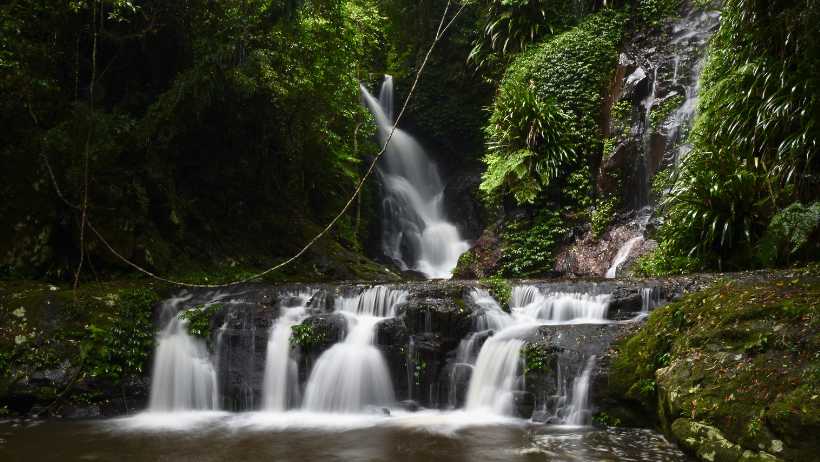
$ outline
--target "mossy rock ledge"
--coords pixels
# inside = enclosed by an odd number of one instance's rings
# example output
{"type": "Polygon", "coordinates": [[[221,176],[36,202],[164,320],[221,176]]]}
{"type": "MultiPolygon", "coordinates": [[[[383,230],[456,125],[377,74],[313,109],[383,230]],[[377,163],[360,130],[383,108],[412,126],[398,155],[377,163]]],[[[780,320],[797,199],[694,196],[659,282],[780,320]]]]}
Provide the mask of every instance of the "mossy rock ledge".
{"type": "Polygon", "coordinates": [[[700,460],[715,462],[755,461],[815,461],[820,453],[820,364],[820,273],[814,268],[777,273],[768,280],[718,281],[710,288],[687,296],[653,312],[644,325],[633,334],[617,341],[609,353],[609,376],[598,397],[601,408],[598,415],[625,425],[655,426],[672,438],[686,451],[700,460]]]}

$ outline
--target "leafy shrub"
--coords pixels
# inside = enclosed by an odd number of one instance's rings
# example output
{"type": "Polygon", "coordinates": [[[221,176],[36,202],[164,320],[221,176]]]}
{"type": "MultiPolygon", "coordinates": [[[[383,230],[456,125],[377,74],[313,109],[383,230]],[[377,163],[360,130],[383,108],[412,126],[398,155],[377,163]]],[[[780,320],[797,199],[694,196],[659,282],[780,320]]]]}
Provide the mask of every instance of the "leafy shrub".
{"type": "Polygon", "coordinates": [[[816,39],[816,25],[820,19],[820,6],[815,1],[805,7],[785,1],[729,0],[725,4],[718,33],[713,38],[708,61],[701,78],[703,90],[691,139],[694,149],[686,159],[664,203],[664,223],[658,235],[668,244],[668,251],[695,255],[709,266],[732,259],[735,267],[747,266],[753,262],[751,255],[758,247],[760,263],[786,258],[774,242],[788,219],[784,216],[775,223],[768,241],[756,246],[778,208],[801,199],[816,200],[817,148],[820,143],[820,101],[816,96],[820,87],[820,48],[816,39]]]}
{"type": "Polygon", "coordinates": [[[545,345],[536,343],[529,343],[522,349],[522,353],[524,364],[524,374],[545,371],[549,366],[548,360],[549,350],[545,345]]]}
{"type": "Polygon", "coordinates": [[[638,16],[644,23],[652,27],[656,27],[665,19],[676,14],[681,5],[681,0],[641,0],[638,4],[638,16]]]}
{"type": "Polygon", "coordinates": [[[502,255],[499,262],[501,274],[511,277],[523,277],[543,274],[552,270],[554,262],[554,251],[570,231],[563,220],[561,211],[545,207],[534,220],[515,220],[509,223],[502,234],[502,255]]]}
{"type": "Polygon", "coordinates": [[[766,192],[764,180],[758,173],[745,167],[736,157],[726,155],[716,156],[709,152],[693,151],[682,161],[678,178],[662,203],[664,210],[664,224],[659,231],[660,238],[670,245],[670,249],[687,255],[716,256],[719,265],[726,259],[741,253],[749,247],[760,231],[761,216],[770,199],[766,192]]]}
{"type": "Polygon", "coordinates": [[[292,334],[289,340],[292,346],[299,346],[307,349],[317,345],[324,341],[325,337],[324,333],[317,331],[312,324],[303,324],[291,326],[292,334]]]}
{"type": "Polygon", "coordinates": [[[656,249],[637,258],[631,269],[634,275],[644,277],[655,277],[686,274],[696,271],[702,267],[701,261],[694,257],[680,252],[676,249],[671,248],[667,242],[661,241],[656,249]]]}
{"type": "Polygon", "coordinates": [[[493,53],[504,54],[523,50],[530,44],[546,35],[553,34],[557,29],[566,25],[574,19],[571,2],[567,2],[559,0],[486,0],[483,5],[484,11],[482,16],[483,28],[483,35],[475,42],[468,59],[480,67],[484,65],[489,55],[493,53]]]}
{"type": "Polygon", "coordinates": [[[757,247],[757,256],[762,265],[772,265],[780,263],[788,263],[792,260],[797,259],[817,258],[820,247],[820,201],[807,206],[796,202],[774,215],[757,247]]]}
{"type": "Polygon", "coordinates": [[[488,167],[481,188],[486,192],[512,192],[518,203],[531,203],[551,184],[554,179],[571,171],[577,160],[588,160],[601,154],[598,123],[601,106],[601,95],[605,89],[615,65],[624,22],[623,16],[610,10],[605,10],[590,16],[576,27],[529,49],[515,58],[502,81],[486,131],[490,150],[484,160],[488,167]]]}
{"type": "Polygon", "coordinates": [[[509,312],[510,310],[509,305],[512,295],[512,289],[508,282],[501,277],[497,275],[492,277],[483,279],[480,280],[480,284],[487,289],[491,296],[497,300],[501,306],[503,310],[509,312]]]}
{"type": "Polygon", "coordinates": [[[180,317],[187,322],[186,326],[187,330],[191,335],[205,339],[210,339],[212,328],[212,318],[218,311],[222,309],[222,305],[218,303],[200,305],[186,310],[180,317]]]}
{"type": "Polygon", "coordinates": [[[597,203],[590,218],[591,228],[593,234],[597,239],[603,234],[606,229],[612,222],[618,206],[618,199],[615,197],[610,197],[606,199],[600,199],[597,203]]]}
{"type": "Polygon", "coordinates": [[[156,293],[149,289],[133,289],[120,294],[113,302],[116,310],[107,316],[108,323],[91,323],[85,326],[86,334],[80,345],[84,368],[90,376],[117,380],[129,374],[141,374],[154,344],[154,330],[151,315],[153,306],[159,299],[156,293]]]}
{"type": "Polygon", "coordinates": [[[511,192],[519,204],[533,203],[538,193],[560,174],[561,167],[573,159],[573,152],[567,141],[566,128],[569,117],[551,101],[542,101],[536,97],[529,87],[515,81],[501,89],[485,132],[488,140],[488,152],[484,159],[487,169],[482,176],[481,191],[488,196],[498,195],[504,190],[511,192]]]}

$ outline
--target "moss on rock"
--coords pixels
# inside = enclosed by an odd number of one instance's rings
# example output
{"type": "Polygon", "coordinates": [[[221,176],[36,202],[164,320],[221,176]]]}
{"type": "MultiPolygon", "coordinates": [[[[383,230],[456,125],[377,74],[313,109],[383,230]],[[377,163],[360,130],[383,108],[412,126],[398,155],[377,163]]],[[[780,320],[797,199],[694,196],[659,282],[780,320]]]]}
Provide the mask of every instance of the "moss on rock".
{"type": "Polygon", "coordinates": [[[809,460],[820,451],[820,442],[804,435],[820,433],[820,340],[817,323],[820,318],[820,279],[810,271],[792,271],[765,281],[734,282],[724,281],[653,312],[646,323],[636,334],[616,344],[609,382],[609,395],[619,397],[621,406],[656,416],[656,424],[704,461],[767,460],[761,451],[786,460],[809,460]],[[713,428],[735,449],[718,450],[716,440],[703,425],[713,428]],[[691,438],[694,442],[686,443],[683,438],[691,438]]]}

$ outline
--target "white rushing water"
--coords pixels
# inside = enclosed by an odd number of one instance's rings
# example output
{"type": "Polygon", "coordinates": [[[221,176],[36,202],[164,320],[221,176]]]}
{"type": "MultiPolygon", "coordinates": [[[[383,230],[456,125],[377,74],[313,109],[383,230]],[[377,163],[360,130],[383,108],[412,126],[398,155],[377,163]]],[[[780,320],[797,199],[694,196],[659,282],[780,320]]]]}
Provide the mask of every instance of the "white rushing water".
{"type": "Polygon", "coordinates": [[[635,246],[643,242],[644,238],[641,234],[625,242],[619,249],[609,268],[606,273],[606,277],[611,279],[616,278],[618,269],[629,257],[635,246]]]}
{"type": "Polygon", "coordinates": [[[283,411],[296,405],[299,399],[298,364],[290,355],[290,341],[292,334],[292,327],[302,321],[306,316],[306,308],[314,292],[310,290],[305,290],[293,295],[280,309],[280,314],[271,329],[267,347],[265,370],[263,385],[263,408],[268,411],[283,411]]]}
{"type": "Polygon", "coordinates": [[[583,425],[588,423],[588,411],[589,391],[591,372],[597,358],[594,355],[589,357],[588,361],[581,374],[574,379],[572,388],[573,392],[565,423],[569,425],[583,425]]]}
{"type": "MultiPolygon", "coordinates": [[[[469,244],[462,239],[456,226],[446,220],[443,204],[444,187],[436,167],[416,140],[398,127],[393,134],[379,169],[386,193],[383,199],[382,242],[382,251],[403,269],[413,269],[421,272],[429,278],[450,278],[460,255],[469,249],[469,244]]],[[[361,85],[362,95],[368,107],[375,117],[380,141],[385,143],[394,122],[393,107],[393,81],[391,76],[385,76],[378,100],[361,85]]]]}
{"type": "MultiPolygon", "coordinates": [[[[598,295],[559,292],[545,293],[533,286],[515,286],[512,291],[511,302],[511,313],[505,313],[497,303],[482,291],[473,292],[472,297],[483,309],[477,324],[487,329],[496,330],[495,334],[484,342],[475,362],[467,393],[466,410],[476,412],[486,412],[508,415],[513,411],[513,396],[519,371],[521,350],[525,343],[525,338],[538,325],[605,323],[610,296],[606,294],[598,295]]],[[[572,397],[575,409],[572,419],[578,419],[586,407],[585,386],[588,390],[588,371],[586,380],[583,373],[576,380],[578,387],[573,387],[572,397]]],[[[461,361],[470,361],[468,353],[472,347],[473,335],[461,343],[459,355],[464,355],[461,361]]],[[[569,423],[570,417],[565,422],[569,423]]]]}
{"type": "Polygon", "coordinates": [[[405,299],[406,292],[381,286],[377,286],[366,290],[360,294],[352,297],[339,297],[336,304],[338,312],[345,316],[348,326],[348,333],[343,341],[334,345],[320,356],[312,370],[306,386],[303,409],[315,412],[354,413],[364,411],[369,407],[380,407],[392,405],[395,400],[392,382],[386,363],[381,353],[374,345],[375,328],[378,323],[395,316],[397,305],[405,299]]]}
{"type": "Polygon", "coordinates": [[[167,325],[158,335],[153,369],[149,408],[153,412],[165,412],[195,410],[214,410],[218,408],[218,396],[216,372],[204,341],[194,338],[187,332],[186,321],[181,318],[181,313],[176,313],[178,304],[187,300],[187,297],[169,299],[164,303],[163,312],[166,317],[170,317],[167,325]]]}

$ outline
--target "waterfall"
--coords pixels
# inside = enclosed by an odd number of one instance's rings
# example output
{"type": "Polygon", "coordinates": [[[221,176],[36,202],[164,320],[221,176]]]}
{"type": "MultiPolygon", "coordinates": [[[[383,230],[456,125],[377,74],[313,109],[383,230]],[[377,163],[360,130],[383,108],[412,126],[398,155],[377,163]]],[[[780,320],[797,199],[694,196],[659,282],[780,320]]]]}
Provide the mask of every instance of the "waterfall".
{"type": "Polygon", "coordinates": [[[606,277],[611,279],[616,277],[619,268],[629,257],[634,247],[644,240],[643,236],[639,235],[625,242],[619,249],[610,267],[606,273],[606,277]]]}
{"type": "MultiPolygon", "coordinates": [[[[610,295],[606,294],[596,295],[560,292],[544,293],[535,286],[517,286],[512,289],[511,304],[511,314],[504,313],[500,308],[493,309],[481,292],[474,292],[474,300],[482,300],[484,309],[482,314],[487,316],[481,322],[494,323],[500,330],[484,342],[475,362],[469,384],[466,406],[467,411],[479,411],[510,415],[513,404],[513,393],[518,375],[521,350],[525,343],[525,339],[538,325],[563,324],[599,323],[606,321],[610,295]]],[[[584,382],[582,375],[578,388],[588,387],[589,378],[584,382]]],[[[469,351],[471,344],[462,342],[461,350],[469,351]]],[[[464,341],[473,342],[472,336],[464,341]]]]}
{"type": "MultiPolygon", "coordinates": [[[[397,128],[392,137],[379,170],[386,193],[382,205],[382,251],[404,270],[410,269],[420,271],[429,278],[450,278],[460,255],[469,249],[469,244],[461,238],[456,226],[446,220],[443,208],[443,196],[444,188],[436,166],[428,157],[423,148],[409,134],[397,128]]],[[[390,133],[394,119],[393,110],[393,81],[391,76],[386,76],[377,99],[361,85],[361,91],[366,104],[375,117],[380,141],[384,143],[390,133]]]]}
{"type": "MultiPolygon", "coordinates": [[[[689,84],[684,85],[684,102],[664,124],[668,146],[678,146],[674,152],[674,165],[678,165],[691,149],[691,145],[686,140],[686,135],[693,122],[696,112],[700,90],[700,75],[702,71],[705,59],[699,56],[690,67],[689,84]]],[[[693,46],[699,50],[704,49],[708,41],[718,26],[720,15],[717,11],[699,11],[695,10],[681,20],[674,26],[671,44],[681,49],[684,54],[689,46],[693,46]]],[[[680,52],[674,56],[675,70],[672,84],[677,84],[679,76],[678,69],[681,59],[680,52]]]]}
{"type": "Polygon", "coordinates": [[[646,315],[652,309],[660,305],[661,302],[660,297],[660,292],[657,287],[645,287],[641,289],[642,308],[641,313],[646,315]]]}
{"type": "Polygon", "coordinates": [[[307,305],[313,293],[312,291],[305,291],[294,295],[287,303],[280,307],[280,315],[272,327],[267,346],[265,371],[263,384],[263,409],[270,411],[284,411],[290,406],[295,405],[299,399],[298,380],[298,364],[290,355],[290,340],[292,332],[292,327],[304,319],[307,305]]]}
{"type": "Polygon", "coordinates": [[[170,317],[166,327],[159,333],[153,368],[149,407],[151,412],[163,412],[193,410],[213,410],[218,408],[217,376],[204,341],[194,338],[187,332],[186,321],[176,312],[178,304],[189,299],[187,298],[173,298],[166,301],[163,306],[163,317],[170,317]]]}
{"type": "Polygon", "coordinates": [[[521,339],[500,339],[491,337],[484,343],[476,363],[470,383],[467,396],[466,409],[470,411],[491,411],[498,414],[508,415],[512,412],[512,394],[518,370],[520,351],[525,342],[521,339]]]}
{"type": "Polygon", "coordinates": [[[590,356],[581,374],[573,379],[573,383],[571,400],[568,414],[564,422],[569,425],[583,425],[587,423],[589,390],[591,373],[595,363],[596,356],[590,356]]]}
{"type": "Polygon", "coordinates": [[[348,326],[348,333],[343,341],[334,345],[319,357],[309,377],[305,392],[304,409],[311,411],[350,413],[363,411],[369,406],[390,406],[395,400],[393,386],[386,363],[379,349],[374,346],[375,327],[380,322],[395,316],[397,306],[406,298],[407,292],[380,286],[366,290],[355,297],[340,297],[337,301],[337,311],[345,316],[348,326]]]}

